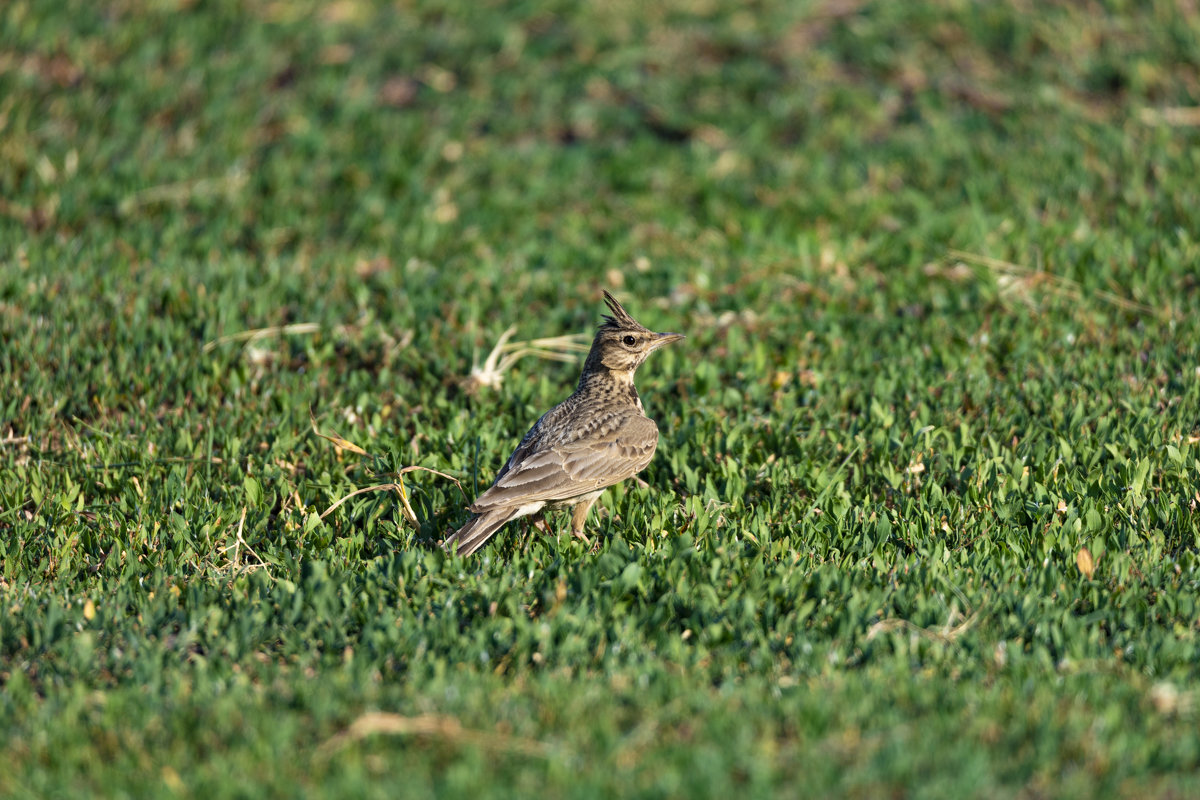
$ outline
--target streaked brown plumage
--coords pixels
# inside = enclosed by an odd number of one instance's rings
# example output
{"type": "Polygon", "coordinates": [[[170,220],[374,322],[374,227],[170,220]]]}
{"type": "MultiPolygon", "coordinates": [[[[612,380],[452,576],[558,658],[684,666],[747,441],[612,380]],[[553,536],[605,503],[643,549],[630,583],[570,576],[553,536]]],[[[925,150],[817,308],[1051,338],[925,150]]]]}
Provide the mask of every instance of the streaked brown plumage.
{"type": "Polygon", "coordinates": [[[494,484],[469,507],[474,516],[442,544],[463,556],[477,552],[506,522],[549,508],[572,507],[572,534],[582,538],[587,512],[606,488],[634,476],[648,465],[655,451],[659,435],[656,424],[645,415],[634,385],[634,372],[653,350],[685,337],[676,333],[655,333],[636,322],[606,290],[604,298],[611,312],[597,331],[574,394],[541,417],[527,433],[499,473],[494,484]]]}

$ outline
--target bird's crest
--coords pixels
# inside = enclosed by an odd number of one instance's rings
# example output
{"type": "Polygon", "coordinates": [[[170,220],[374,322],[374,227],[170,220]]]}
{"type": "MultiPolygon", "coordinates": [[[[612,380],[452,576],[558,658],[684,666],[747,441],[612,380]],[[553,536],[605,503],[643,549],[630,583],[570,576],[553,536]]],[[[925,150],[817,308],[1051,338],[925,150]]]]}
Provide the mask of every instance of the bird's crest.
{"type": "Polygon", "coordinates": [[[612,313],[612,316],[604,315],[605,322],[600,326],[601,329],[618,330],[634,330],[645,331],[649,330],[632,318],[620,304],[606,289],[604,293],[605,301],[612,313]]]}

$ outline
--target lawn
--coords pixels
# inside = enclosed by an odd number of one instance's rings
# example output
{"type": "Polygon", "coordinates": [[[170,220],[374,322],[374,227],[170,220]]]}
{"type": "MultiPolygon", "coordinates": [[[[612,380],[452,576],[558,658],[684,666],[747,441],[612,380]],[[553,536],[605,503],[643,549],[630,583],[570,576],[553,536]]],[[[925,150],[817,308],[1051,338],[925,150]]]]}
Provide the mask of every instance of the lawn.
{"type": "Polygon", "coordinates": [[[1200,792],[1200,15],[1191,2],[1032,3],[682,0],[659,3],[84,0],[13,0],[0,13],[0,797],[1190,797],[1200,792]],[[535,419],[573,389],[582,358],[558,341],[530,355],[520,342],[592,332],[607,288],[646,326],[688,335],[641,368],[638,389],[662,436],[644,479],[609,490],[591,515],[594,554],[555,517],[556,539],[513,522],[476,557],[461,560],[438,549],[535,419]]]}

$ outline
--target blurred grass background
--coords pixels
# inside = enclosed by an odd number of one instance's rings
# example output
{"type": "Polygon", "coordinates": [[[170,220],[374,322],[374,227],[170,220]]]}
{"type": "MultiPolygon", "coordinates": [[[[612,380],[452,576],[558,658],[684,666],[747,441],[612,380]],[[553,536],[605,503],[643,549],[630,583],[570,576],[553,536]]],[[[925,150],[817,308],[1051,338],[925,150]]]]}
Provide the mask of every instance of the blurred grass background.
{"type": "Polygon", "coordinates": [[[1192,3],[730,2],[68,2],[15,0],[0,9],[0,776],[1,795],[656,796],[1187,797],[1197,792],[1199,438],[1200,14],[1192,3]],[[537,416],[570,392],[579,364],[521,359],[490,388],[468,380],[510,324],[519,340],[589,331],[599,320],[601,287],[613,290],[641,322],[690,337],[645,367],[639,386],[664,435],[646,483],[610,490],[593,520],[603,551],[507,530],[479,561],[450,560],[433,548],[537,416]],[[451,473],[464,487],[422,471],[403,475],[415,524],[390,492],[361,493],[321,518],[335,501],[413,465],[451,473]],[[310,415],[364,449],[365,458],[312,434],[310,415]]]}

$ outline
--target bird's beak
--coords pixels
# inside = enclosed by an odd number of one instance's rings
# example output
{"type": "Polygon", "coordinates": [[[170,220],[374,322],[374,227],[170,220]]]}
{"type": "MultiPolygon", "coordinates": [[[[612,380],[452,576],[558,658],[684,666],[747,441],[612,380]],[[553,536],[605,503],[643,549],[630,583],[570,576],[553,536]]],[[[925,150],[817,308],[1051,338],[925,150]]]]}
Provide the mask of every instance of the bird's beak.
{"type": "Polygon", "coordinates": [[[655,350],[663,346],[685,338],[684,334],[674,333],[657,333],[651,343],[651,351],[655,350]]]}

